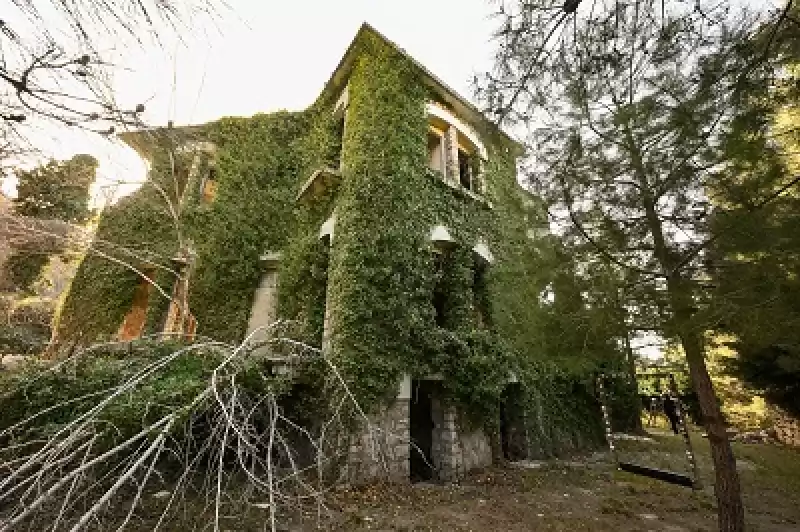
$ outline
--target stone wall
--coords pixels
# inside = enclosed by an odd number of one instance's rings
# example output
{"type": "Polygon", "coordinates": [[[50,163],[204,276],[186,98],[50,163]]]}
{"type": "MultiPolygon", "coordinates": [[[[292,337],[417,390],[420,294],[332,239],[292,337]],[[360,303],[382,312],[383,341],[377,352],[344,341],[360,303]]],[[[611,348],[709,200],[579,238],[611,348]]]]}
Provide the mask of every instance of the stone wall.
{"type": "Polygon", "coordinates": [[[434,425],[433,434],[432,457],[433,464],[438,474],[438,480],[445,482],[456,482],[464,477],[469,471],[478,468],[487,467],[492,464],[492,453],[489,439],[482,429],[464,430],[464,423],[460,422],[458,412],[455,407],[436,397],[433,402],[433,415],[434,425]]]}
{"type": "MultiPolygon", "coordinates": [[[[347,455],[345,477],[350,484],[376,480],[388,480],[392,482],[408,482],[410,477],[410,401],[405,399],[398,399],[391,407],[382,409],[371,417],[371,431],[365,429],[351,437],[347,455]]],[[[432,412],[434,423],[431,454],[431,460],[435,470],[434,481],[456,482],[464,477],[470,470],[490,466],[493,462],[489,438],[481,428],[465,430],[455,406],[449,405],[439,398],[434,398],[432,412]]]]}
{"type": "Polygon", "coordinates": [[[410,451],[409,440],[409,401],[405,399],[397,399],[391,407],[383,408],[376,414],[371,417],[371,427],[363,427],[361,432],[351,437],[345,467],[345,479],[353,484],[375,480],[387,480],[393,482],[408,482],[410,477],[409,462],[410,451]]]}

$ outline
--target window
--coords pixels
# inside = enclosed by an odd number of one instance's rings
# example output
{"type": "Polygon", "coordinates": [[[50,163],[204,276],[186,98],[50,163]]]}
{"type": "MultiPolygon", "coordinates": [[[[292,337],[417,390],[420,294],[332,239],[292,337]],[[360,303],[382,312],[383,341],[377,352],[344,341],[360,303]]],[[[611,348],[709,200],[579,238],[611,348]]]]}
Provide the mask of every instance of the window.
{"type": "Polygon", "coordinates": [[[484,260],[480,258],[476,258],[473,267],[473,308],[475,320],[480,328],[489,328],[491,324],[490,301],[487,280],[488,263],[484,260]]]}
{"type": "Polygon", "coordinates": [[[150,280],[154,275],[156,271],[146,268],[138,279],[134,290],[130,309],[124,317],[117,334],[119,341],[129,341],[140,337],[144,329],[147,315],[148,305],[151,288],[150,280]]]}
{"type": "Polygon", "coordinates": [[[473,178],[470,157],[465,151],[458,149],[458,158],[459,178],[461,186],[469,190],[473,190],[473,178]]]}
{"type": "Polygon", "coordinates": [[[427,150],[429,167],[442,173],[445,182],[452,187],[475,193],[469,195],[474,198],[475,194],[482,195],[485,191],[482,173],[482,162],[486,157],[486,151],[476,131],[468,124],[453,114],[452,110],[431,101],[426,106],[428,117],[427,150]]]}
{"type": "Polygon", "coordinates": [[[442,136],[433,131],[429,131],[427,139],[428,158],[429,166],[432,169],[441,172],[444,176],[445,172],[445,160],[444,155],[443,140],[442,136]]]}
{"type": "Polygon", "coordinates": [[[217,189],[217,179],[216,170],[213,166],[209,168],[208,173],[201,183],[201,192],[202,198],[205,203],[210,203],[214,201],[217,189]]]}
{"type": "Polygon", "coordinates": [[[331,161],[331,167],[335,169],[341,168],[341,157],[343,146],[343,141],[345,125],[345,113],[344,113],[336,120],[334,131],[334,142],[331,148],[331,152],[329,156],[331,161]]]}

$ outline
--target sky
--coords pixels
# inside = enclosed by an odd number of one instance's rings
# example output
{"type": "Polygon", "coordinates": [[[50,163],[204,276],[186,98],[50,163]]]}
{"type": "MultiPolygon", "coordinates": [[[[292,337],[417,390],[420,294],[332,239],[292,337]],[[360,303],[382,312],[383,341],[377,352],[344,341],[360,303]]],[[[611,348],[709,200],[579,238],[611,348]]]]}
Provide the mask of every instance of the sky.
{"type": "MultiPolygon", "coordinates": [[[[368,22],[467,99],[472,99],[472,78],[491,69],[493,46],[490,39],[496,23],[490,18],[496,4],[487,0],[407,0],[391,2],[384,0],[300,0],[279,2],[266,0],[227,0],[213,17],[195,17],[191,26],[176,33],[161,33],[158,43],[144,38],[144,44],[100,34],[95,45],[103,57],[117,66],[109,83],[121,108],[132,108],[141,103],[145,104],[144,122],[161,127],[171,120],[177,125],[204,123],[225,116],[245,116],[284,109],[299,110],[311,104],[324,86],[362,23],[368,22]]],[[[98,178],[93,190],[96,208],[103,204],[106,190],[118,196],[134,191],[146,177],[147,165],[134,151],[120,142],[110,142],[93,135],[60,129],[56,131],[43,126],[33,137],[46,156],[64,160],[78,153],[89,153],[99,159],[98,178]]],[[[655,339],[645,337],[636,342],[647,355],[654,356],[659,348],[646,346],[655,339]]],[[[14,179],[7,179],[1,184],[4,193],[15,195],[14,179]]],[[[57,26],[59,13],[49,13],[54,19],[45,23],[57,26]]]]}
{"type": "MultiPolygon", "coordinates": [[[[486,0],[405,0],[399,3],[382,0],[300,0],[281,2],[265,0],[224,0],[213,17],[200,16],[176,34],[162,33],[159,44],[150,40],[141,45],[124,39],[99,36],[96,45],[102,56],[117,65],[111,83],[116,100],[124,109],[145,103],[144,122],[162,126],[171,120],[177,125],[201,123],[225,116],[244,116],[283,109],[300,110],[311,104],[324,86],[362,23],[366,21],[400,46],[462,95],[471,100],[473,75],[491,68],[492,3],[486,0]]],[[[96,192],[115,182],[140,182],[146,175],[146,165],[130,148],[98,139],[95,135],[73,132],[68,135],[43,128],[35,138],[46,154],[63,160],[77,153],[90,153],[100,159],[96,192]]],[[[4,192],[14,194],[13,179],[3,183],[4,192]]],[[[131,185],[122,187],[123,194],[135,188],[131,185]]]]}

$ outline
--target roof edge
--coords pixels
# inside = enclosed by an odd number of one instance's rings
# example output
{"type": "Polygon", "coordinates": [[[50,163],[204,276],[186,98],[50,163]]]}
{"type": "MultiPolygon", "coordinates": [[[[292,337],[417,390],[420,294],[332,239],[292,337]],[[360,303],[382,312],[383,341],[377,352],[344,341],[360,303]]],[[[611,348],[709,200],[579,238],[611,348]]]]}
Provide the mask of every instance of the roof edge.
{"type": "Polygon", "coordinates": [[[143,159],[150,159],[158,146],[165,140],[178,141],[194,140],[198,139],[204,124],[175,127],[173,126],[162,126],[122,132],[117,135],[119,139],[137,152],[143,159]]]}
{"type": "Polygon", "coordinates": [[[332,74],[323,91],[329,88],[338,89],[348,77],[356,56],[356,48],[363,35],[370,34],[378,38],[388,46],[408,60],[418,69],[428,86],[433,89],[443,97],[447,103],[456,108],[457,112],[474,125],[487,126],[493,133],[497,133],[516,147],[518,151],[522,152],[524,148],[522,144],[507,133],[495,123],[489,119],[477,106],[462,96],[406,51],[365,21],[360,27],[332,74]]]}

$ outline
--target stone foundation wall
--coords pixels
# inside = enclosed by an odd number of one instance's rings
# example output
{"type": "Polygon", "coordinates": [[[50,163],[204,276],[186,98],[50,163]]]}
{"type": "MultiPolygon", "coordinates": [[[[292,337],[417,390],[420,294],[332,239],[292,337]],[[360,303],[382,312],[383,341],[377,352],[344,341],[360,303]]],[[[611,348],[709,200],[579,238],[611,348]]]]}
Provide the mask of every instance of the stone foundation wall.
{"type": "Polygon", "coordinates": [[[439,475],[439,480],[446,482],[455,482],[463,478],[471,470],[478,468],[490,466],[492,462],[492,454],[489,439],[481,428],[469,431],[463,429],[463,424],[459,422],[457,409],[453,406],[442,402],[438,402],[439,413],[434,407],[434,420],[436,424],[434,430],[434,464],[437,468],[439,475]]]}
{"type": "MultiPolygon", "coordinates": [[[[371,417],[372,433],[365,429],[350,438],[344,476],[348,482],[355,484],[377,480],[387,480],[393,482],[408,482],[410,478],[410,402],[399,398],[391,407],[382,409],[371,417]]],[[[459,420],[457,409],[438,398],[432,400],[432,416],[434,423],[432,436],[431,461],[436,473],[434,480],[445,482],[455,482],[463,478],[470,470],[490,466],[492,462],[491,444],[488,437],[482,429],[464,430],[459,420]]]]}
{"type": "Polygon", "coordinates": [[[358,434],[351,437],[345,467],[345,478],[352,483],[360,483],[375,480],[387,480],[393,482],[408,482],[410,474],[409,465],[409,400],[397,399],[391,407],[383,408],[376,414],[371,417],[371,431],[366,427],[358,434]]]}

